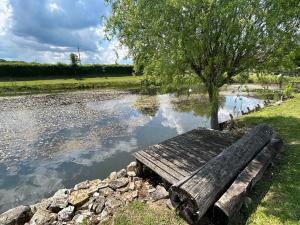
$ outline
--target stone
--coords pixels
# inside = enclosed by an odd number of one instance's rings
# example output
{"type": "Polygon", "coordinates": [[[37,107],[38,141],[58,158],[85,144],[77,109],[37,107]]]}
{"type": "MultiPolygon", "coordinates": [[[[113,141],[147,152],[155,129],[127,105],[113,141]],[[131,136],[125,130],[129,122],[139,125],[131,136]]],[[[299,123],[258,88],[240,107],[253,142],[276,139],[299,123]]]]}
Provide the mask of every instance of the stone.
{"type": "Polygon", "coordinates": [[[86,224],[83,222],[87,221],[88,221],[88,220],[93,214],[91,212],[87,211],[77,211],[75,215],[72,220],[72,224],[77,225],[81,225],[86,224]]]}
{"type": "Polygon", "coordinates": [[[93,195],[93,197],[99,197],[100,195],[100,193],[99,192],[95,192],[93,195]]]}
{"type": "Polygon", "coordinates": [[[132,171],[128,172],[127,171],[127,175],[130,177],[135,177],[136,176],[136,172],[132,171]]]}
{"type": "Polygon", "coordinates": [[[121,194],[129,191],[129,187],[127,186],[124,187],[116,190],[121,193],[121,194]]]}
{"type": "Polygon", "coordinates": [[[102,211],[104,207],[106,202],[106,198],[102,196],[99,196],[99,197],[92,199],[92,201],[90,205],[89,206],[90,211],[97,213],[95,214],[100,214],[102,211]]]}
{"type": "Polygon", "coordinates": [[[156,188],[156,190],[154,192],[150,193],[151,198],[155,201],[162,200],[160,199],[165,199],[169,197],[169,193],[168,190],[167,192],[165,188],[159,185],[156,188]]]}
{"type": "Polygon", "coordinates": [[[74,206],[70,206],[66,208],[65,208],[62,210],[57,214],[58,216],[58,220],[60,221],[67,222],[65,221],[70,221],[72,219],[74,212],[75,208],[74,206]]]}
{"type": "Polygon", "coordinates": [[[0,224],[3,225],[16,225],[23,224],[29,221],[32,215],[32,212],[30,207],[28,206],[19,206],[4,213],[0,215],[0,224]]]}
{"type": "Polygon", "coordinates": [[[115,180],[114,180],[110,182],[108,183],[110,184],[108,184],[111,189],[115,190],[126,186],[129,182],[127,178],[120,178],[115,180]]]}
{"type": "Polygon", "coordinates": [[[70,189],[61,189],[57,191],[53,196],[53,198],[60,198],[67,197],[70,193],[70,189]]]}
{"type": "Polygon", "coordinates": [[[120,200],[113,197],[109,197],[108,199],[107,197],[107,200],[105,204],[105,206],[113,210],[114,211],[115,211],[120,207],[122,206],[123,202],[120,200]]]}
{"type": "Polygon", "coordinates": [[[154,188],[152,188],[147,191],[149,194],[155,192],[157,190],[154,188]]]}
{"type": "Polygon", "coordinates": [[[138,191],[139,190],[142,188],[143,184],[144,183],[140,180],[136,180],[138,181],[134,181],[135,187],[138,191]]]}
{"type": "Polygon", "coordinates": [[[29,225],[35,225],[48,224],[52,224],[57,218],[57,214],[56,214],[44,209],[38,209],[36,213],[33,216],[29,222],[29,225]]]}
{"type": "Polygon", "coordinates": [[[109,177],[110,180],[114,180],[118,178],[117,176],[117,172],[112,172],[109,177]]]}
{"type": "Polygon", "coordinates": [[[111,208],[107,207],[105,207],[100,216],[100,221],[102,222],[108,219],[112,216],[113,212],[111,208]]]}
{"type": "Polygon", "coordinates": [[[103,181],[98,185],[98,190],[100,190],[108,187],[108,183],[109,182],[103,181]]]}
{"type": "Polygon", "coordinates": [[[132,192],[127,192],[122,195],[123,199],[124,197],[127,202],[131,202],[138,197],[138,192],[137,190],[132,192]]]}
{"type": "Polygon", "coordinates": [[[127,167],[127,175],[131,177],[135,177],[136,176],[136,172],[137,164],[136,162],[131,162],[127,167]]]}
{"type": "Polygon", "coordinates": [[[117,173],[117,178],[122,178],[127,176],[127,171],[124,169],[123,169],[118,172],[117,173]]]}
{"type": "Polygon", "coordinates": [[[99,179],[95,180],[89,182],[90,186],[88,189],[88,194],[89,196],[93,196],[93,194],[97,192],[99,189],[99,185],[101,185],[101,180],[99,179]]]}
{"type": "Polygon", "coordinates": [[[77,207],[81,206],[88,201],[89,198],[88,191],[89,190],[83,189],[80,190],[71,192],[70,196],[69,194],[68,202],[72,205],[77,207]]]}
{"type": "Polygon", "coordinates": [[[104,188],[100,190],[99,189],[99,194],[105,197],[113,195],[114,192],[111,188],[107,187],[105,188],[104,188]]]}
{"type": "Polygon", "coordinates": [[[135,190],[135,186],[136,188],[135,183],[136,182],[130,182],[128,186],[128,189],[132,191],[135,190]]]}
{"type": "Polygon", "coordinates": [[[32,212],[34,215],[37,211],[37,210],[41,209],[46,210],[48,209],[52,201],[52,198],[48,198],[50,199],[44,199],[40,202],[30,206],[32,212]]]}
{"type": "Polygon", "coordinates": [[[83,189],[87,189],[90,188],[90,182],[89,181],[85,181],[83,182],[82,182],[78,184],[75,185],[74,188],[75,191],[83,189]]]}
{"type": "Polygon", "coordinates": [[[68,197],[64,197],[66,198],[53,198],[53,199],[48,209],[52,212],[57,213],[62,209],[66,207],[67,207],[68,203],[68,197]]]}

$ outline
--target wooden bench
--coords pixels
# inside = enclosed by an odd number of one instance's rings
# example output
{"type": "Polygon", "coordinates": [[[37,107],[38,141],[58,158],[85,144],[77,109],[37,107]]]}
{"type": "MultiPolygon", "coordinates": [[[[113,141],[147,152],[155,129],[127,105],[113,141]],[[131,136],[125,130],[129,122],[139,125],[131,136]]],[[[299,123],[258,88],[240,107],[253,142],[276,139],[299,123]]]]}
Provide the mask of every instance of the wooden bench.
{"type": "Polygon", "coordinates": [[[140,173],[146,168],[154,172],[171,185],[169,191],[171,200],[173,205],[190,224],[197,223],[209,209],[213,209],[216,216],[215,220],[219,221],[221,217],[221,223],[227,224],[241,207],[242,203],[252,186],[258,181],[276,153],[281,146],[282,142],[270,126],[263,124],[254,128],[242,137],[227,132],[223,132],[202,128],[196,129],[140,151],[135,154],[136,159],[140,168],[140,173]]]}
{"type": "Polygon", "coordinates": [[[221,132],[204,128],[198,128],[160,143],[147,148],[134,154],[139,166],[145,167],[157,174],[164,180],[172,185],[189,176],[196,170],[206,164],[210,160],[222,152],[223,149],[229,146],[239,139],[239,136],[226,132],[221,132]]]}

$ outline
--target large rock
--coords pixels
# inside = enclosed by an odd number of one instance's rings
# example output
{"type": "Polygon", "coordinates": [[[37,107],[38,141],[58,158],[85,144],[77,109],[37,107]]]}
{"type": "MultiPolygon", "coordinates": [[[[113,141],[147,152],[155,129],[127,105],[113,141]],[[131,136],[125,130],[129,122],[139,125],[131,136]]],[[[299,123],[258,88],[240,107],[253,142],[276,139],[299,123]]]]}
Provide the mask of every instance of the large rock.
{"type": "Polygon", "coordinates": [[[67,207],[68,203],[68,198],[54,198],[52,201],[52,202],[49,207],[49,210],[55,213],[57,213],[62,209],[66,207],[67,207]]]}
{"type": "Polygon", "coordinates": [[[109,183],[109,187],[114,190],[118,190],[117,189],[125,187],[129,183],[128,178],[120,178],[115,180],[114,180],[110,182],[109,183]]]}
{"type": "Polygon", "coordinates": [[[62,198],[67,197],[70,193],[70,189],[61,189],[57,191],[53,196],[53,198],[62,198]]]}
{"type": "Polygon", "coordinates": [[[113,212],[113,210],[109,207],[105,207],[100,216],[100,221],[103,222],[107,220],[112,216],[113,212]]]}
{"type": "Polygon", "coordinates": [[[115,171],[111,173],[109,177],[110,180],[114,180],[118,178],[117,171],[116,173],[115,171]]]}
{"type": "Polygon", "coordinates": [[[89,183],[90,187],[88,189],[88,194],[89,196],[93,196],[94,192],[95,193],[102,187],[102,183],[100,179],[98,179],[96,180],[90,181],[89,183]]]}
{"type": "Polygon", "coordinates": [[[165,188],[159,185],[156,188],[156,190],[154,192],[150,193],[151,198],[155,201],[162,200],[160,199],[165,199],[169,197],[169,193],[168,190],[167,192],[165,188]]]}
{"type": "Polygon", "coordinates": [[[89,197],[89,191],[86,189],[82,189],[80,190],[71,192],[70,197],[69,195],[68,202],[72,205],[77,207],[81,206],[88,201],[89,197]]]}
{"type": "Polygon", "coordinates": [[[33,216],[29,222],[29,225],[34,225],[49,224],[53,223],[57,218],[57,214],[53,213],[50,212],[50,211],[42,209],[38,209],[36,213],[33,216]]]}
{"type": "Polygon", "coordinates": [[[136,176],[136,172],[137,164],[136,162],[131,162],[127,167],[127,175],[131,177],[132,177],[136,176]]]}
{"type": "Polygon", "coordinates": [[[89,206],[90,211],[94,212],[96,214],[100,214],[102,211],[104,207],[106,202],[106,198],[102,196],[98,196],[100,197],[97,197],[93,199],[91,204],[89,206]]]}
{"type": "Polygon", "coordinates": [[[127,173],[126,169],[123,169],[117,172],[117,178],[121,178],[126,177],[127,173]]]}
{"type": "Polygon", "coordinates": [[[102,188],[104,189],[99,190],[99,194],[105,197],[110,196],[114,194],[114,192],[111,188],[107,187],[106,188],[102,188]]]}
{"type": "Polygon", "coordinates": [[[120,207],[123,205],[123,202],[120,200],[113,197],[108,197],[106,202],[105,205],[105,206],[109,208],[114,212],[120,207]]]}
{"type": "Polygon", "coordinates": [[[127,202],[131,202],[138,197],[138,191],[136,190],[137,191],[127,192],[122,195],[122,196],[125,200],[127,202]]]}
{"type": "Polygon", "coordinates": [[[47,198],[49,199],[44,199],[40,202],[30,206],[31,208],[32,213],[34,214],[39,210],[47,210],[49,207],[53,199],[51,198],[47,198]]]}
{"type": "Polygon", "coordinates": [[[78,184],[75,185],[74,188],[75,191],[83,189],[87,189],[90,188],[90,182],[89,181],[85,181],[83,182],[82,182],[78,184]]]}
{"type": "Polygon", "coordinates": [[[28,206],[19,206],[4,213],[0,215],[0,224],[3,225],[15,225],[24,224],[29,221],[32,215],[31,208],[28,206]]]}
{"type": "Polygon", "coordinates": [[[58,220],[61,221],[65,221],[63,222],[70,221],[73,217],[75,208],[73,207],[75,206],[70,206],[66,208],[65,208],[58,213],[58,220]]]}

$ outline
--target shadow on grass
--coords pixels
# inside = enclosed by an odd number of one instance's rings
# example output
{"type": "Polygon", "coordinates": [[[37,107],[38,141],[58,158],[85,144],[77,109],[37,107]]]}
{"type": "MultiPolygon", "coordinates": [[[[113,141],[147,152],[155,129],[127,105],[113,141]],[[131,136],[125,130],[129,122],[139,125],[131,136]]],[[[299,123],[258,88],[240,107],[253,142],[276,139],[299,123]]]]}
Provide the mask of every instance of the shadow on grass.
{"type": "Polygon", "coordinates": [[[237,124],[241,127],[246,126],[251,127],[261,123],[266,123],[272,126],[283,140],[284,142],[283,150],[275,160],[273,166],[269,168],[262,179],[252,191],[250,196],[254,202],[248,210],[242,210],[243,214],[239,220],[238,224],[244,224],[253,222],[255,224],[272,224],[272,220],[277,221],[283,224],[298,224],[300,220],[300,119],[295,117],[287,116],[273,116],[265,115],[263,116],[255,115],[242,118],[237,124]]]}

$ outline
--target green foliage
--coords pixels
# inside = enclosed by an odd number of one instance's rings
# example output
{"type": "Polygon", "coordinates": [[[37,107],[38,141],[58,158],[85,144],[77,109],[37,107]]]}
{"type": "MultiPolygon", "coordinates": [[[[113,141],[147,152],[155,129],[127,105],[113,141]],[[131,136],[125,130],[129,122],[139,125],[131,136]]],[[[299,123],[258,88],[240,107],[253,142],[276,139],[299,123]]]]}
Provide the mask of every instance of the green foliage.
{"type": "Polygon", "coordinates": [[[77,55],[73,53],[71,53],[70,56],[70,60],[71,64],[73,67],[77,67],[77,65],[78,65],[80,61],[78,55],[77,55]]]}
{"type": "Polygon", "coordinates": [[[187,75],[196,74],[199,84],[200,80],[206,86],[214,111],[218,108],[217,105],[219,88],[230,81],[234,76],[251,69],[260,69],[272,66],[286,55],[290,53],[299,42],[298,29],[300,21],[297,17],[300,13],[299,0],[269,0],[263,1],[255,0],[251,1],[239,0],[226,1],[214,0],[184,0],[153,0],[149,1],[141,0],[132,1],[128,0],[106,0],[112,7],[112,13],[107,22],[108,39],[116,35],[121,43],[128,47],[138,69],[143,68],[145,75],[159,77],[163,84],[169,84],[187,75]]]}
{"type": "Polygon", "coordinates": [[[291,97],[294,90],[294,88],[292,84],[290,83],[284,87],[284,92],[283,90],[284,96],[289,97],[291,97]]]}
{"type": "MultiPolygon", "coordinates": [[[[25,78],[31,79],[35,78],[38,79],[61,78],[69,78],[73,77],[74,72],[74,68],[70,65],[62,64],[47,64],[25,63],[4,63],[0,65],[0,80],[4,80],[27,79],[25,78]]],[[[129,65],[96,65],[78,65],[76,70],[78,74],[82,77],[86,76],[87,77],[92,76],[103,77],[126,76],[133,74],[133,66],[129,65]]]]}

